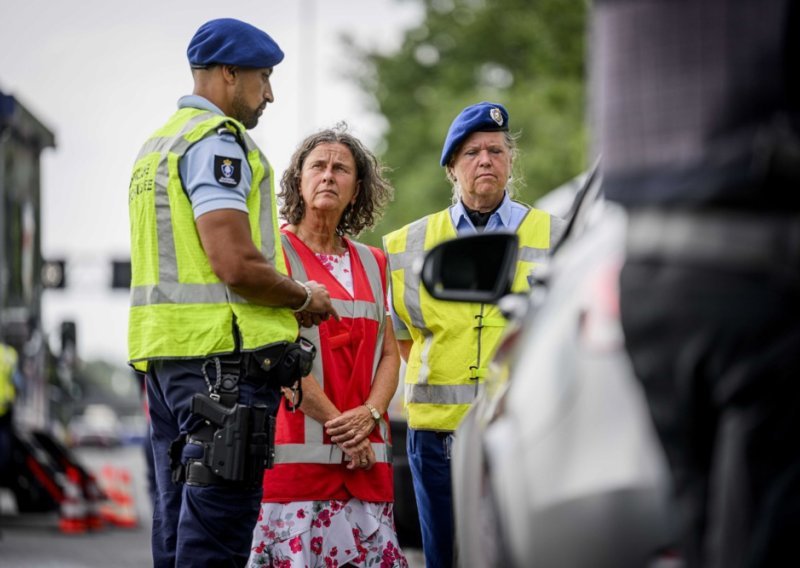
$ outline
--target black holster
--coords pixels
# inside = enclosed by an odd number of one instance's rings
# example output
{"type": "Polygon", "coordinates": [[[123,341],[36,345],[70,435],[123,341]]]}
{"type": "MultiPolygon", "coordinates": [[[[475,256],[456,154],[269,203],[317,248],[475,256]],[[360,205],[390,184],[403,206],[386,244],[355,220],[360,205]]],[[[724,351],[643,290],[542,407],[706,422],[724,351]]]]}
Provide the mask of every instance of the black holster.
{"type": "Polygon", "coordinates": [[[281,352],[276,352],[274,345],[257,351],[249,352],[244,355],[248,361],[245,366],[247,377],[263,379],[267,384],[276,388],[285,387],[291,387],[303,377],[310,374],[316,352],[316,348],[311,342],[302,337],[296,342],[284,344],[281,352]]]}
{"type": "Polygon", "coordinates": [[[276,406],[272,409],[265,405],[244,406],[238,403],[239,385],[242,381],[278,390],[282,387],[291,387],[311,371],[316,349],[309,341],[302,338],[296,343],[280,343],[256,351],[209,359],[204,363],[203,371],[213,363],[217,370],[216,385],[209,384],[210,393],[196,393],[192,399],[190,408],[193,416],[203,420],[198,429],[177,439],[169,449],[174,481],[196,486],[229,485],[240,487],[255,487],[261,484],[264,469],[272,467],[274,456],[274,438],[276,406]],[[201,451],[189,453],[203,457],[191,457],[182,463],[185,444],[199,446],[201,451]]]}
{"type": "Polygon", "coordinates": [[[185,481],[187,485],[230,485],[256,487],[261,483],[264,469],[271,467],[274,454],[274,417],[270,416],[266,405],[245,406],[238,404],[227,408],[204,393],[196,393],[192,399],[191,408],[193,414],[204,419],[205,423],[200,429],[188,435],[186,443],[202,446],[202,459],[188,459],[185,465],[185,481]]]}

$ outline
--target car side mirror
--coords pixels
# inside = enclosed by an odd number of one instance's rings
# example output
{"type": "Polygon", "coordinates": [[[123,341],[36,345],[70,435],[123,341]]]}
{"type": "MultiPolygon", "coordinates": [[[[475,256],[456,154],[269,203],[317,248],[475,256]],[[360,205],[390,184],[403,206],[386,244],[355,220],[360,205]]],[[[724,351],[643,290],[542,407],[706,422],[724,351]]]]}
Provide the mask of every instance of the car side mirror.
{"type": "Polygon", "coordinates": [[[516,234],[498,232],[464,236],[441,243],[430,250],[424,260],[421,276],[423,284],[432,297],[440,300],[482,303],[494,303],[510,292],[513,279],[518,251],[518,238],[516,234]]]}

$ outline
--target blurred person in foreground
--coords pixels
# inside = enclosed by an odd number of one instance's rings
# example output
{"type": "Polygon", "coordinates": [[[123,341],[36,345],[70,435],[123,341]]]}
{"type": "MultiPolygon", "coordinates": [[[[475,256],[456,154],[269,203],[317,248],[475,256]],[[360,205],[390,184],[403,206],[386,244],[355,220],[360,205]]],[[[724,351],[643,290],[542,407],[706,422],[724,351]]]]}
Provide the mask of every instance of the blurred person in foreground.
{"type": "Polygon", "coordinates": [[[201,25],[186,50],[194,79],[194,94],[180,99],[177,112],[143,145],[135,164],[129,191],[132,268],[131,306],[129,321],[129,359],[134,368],[146,373],[157,487],[152,540],[154,566],[245,566],[261,497],[261,481],[272,452],[271,425],[281,397],[280,385],[293,385],[311,364],[312,352],[296,341],[299,329],[293,310],[310,326],[336,315],[325,287],[312,282],[300,283],[288,277],[279,246],[272,168],[245,130],[255,127],[266,105],[274,101],[270,80],[273,69],[283,58],[283,52],[267,33],[236,19],[216,19],[201,25]]]}
{"type": "Polygon", "coordinates": [[[509,116],[505,108],[498,103],[482,102],[463,109],[453,121],[446,136],[440,163],[453,187],[453,206],[420,219],[383,237],[391,274],[391,310],[401,355],[407,363],[405,375],[405,400],[408,416],[407,448],[421,524],[424,552],[428,568],[450,568],[453,564],[453,527],[450,455],[453,433],[470,407],[487,372],[487,367],[507,321],[495,306],[439,301],[432,299],[420,284],[419,276],[412,268],[434,244],[462,235],[495,231],[516,232],[520,239],[520,253],[515,274],[514,291],[528,290],[528,277],[533,267],[545,261],[549,251],[563,230],[563,221],[512,199],[511,177],[516,150],[516,137],[509,132],[509,116]]]}
{"type": "Polygon", "coordinates": [[[282,215],[289,223],[282,227],[282,245],[291,276],[303,280],[312,279],[325,285],[342,320],[330,320],[301,334],[316,346],[318,355],[311,374],[302,379],[301,391],[286,389],[286,402],[278,412],[275,467],[264,473],[262,510],[254,534],[250,566],[273,565],[289,561],[292,566],[408,566],[398,545],[393,516],[393,485],[389,423],[386,411],[397,386],[400,360],[391,325],[387,325],[386,290],[386,260],[382,251],[350,240],[376,223],[393,192],[378,159],[341,125],[307,137],[295,152],[281,182],[282,215]]]}
{"type": "Polygon", "coordinates": [[[593,81],[591,94],[607,197],[624,205],[629,213],[626,261],[620,279],[622,325],[636,374],[641,380],[673,474],[681,552],[688,567],[759,567],[784,565],[796,556],[796,543],[800,530],[800,454],[796,442],[800,428],[800,192],[800,4],[786,0],[709,0],[702,2],[656,0],[647,2],[628,1],[595,3],[591,47],[593,81]]]}

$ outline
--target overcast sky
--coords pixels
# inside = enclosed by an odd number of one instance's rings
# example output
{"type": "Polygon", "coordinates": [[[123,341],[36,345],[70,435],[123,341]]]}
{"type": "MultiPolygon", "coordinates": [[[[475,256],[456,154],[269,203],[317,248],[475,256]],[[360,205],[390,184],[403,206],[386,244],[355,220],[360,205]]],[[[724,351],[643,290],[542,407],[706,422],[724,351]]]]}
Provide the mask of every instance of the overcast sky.
{"type": "Polygon", "coordinates": [[[44,152],[42,232],[45,257],[66,257],[70,263],[67,274],[69,287],[66,291],[47,291],[44,303],[45,332],[53,332],[65,318],[78,322],[79,352],[84,359],[100,357],[124,362],[126,356],[127,293],[109,291],[110,259],[128,257],[129,242],[127,191],[132,163],[143,141],[175,111],[177,99],[193,89],[185,49],[196,28],[209,19],[234,16],[266,30],[287,54],[273,74],[274,105],[269,105],[252,135],[280,176],[298,142],[307,134],[345,119],[354,133],[374,148],[384,124],[371,113],[365,98],[345,77],[355,64],[346,58],[339,36],[345,32],[352,34],[358,44],[390,51],[399,47],[404,30],[420,21],[421,14],[416,2],[399,0],[195,0],[191,2],[163,0],[112,1],[0,0],[0,90],[16,97],[55,134],[57,147],[44,152]]]}

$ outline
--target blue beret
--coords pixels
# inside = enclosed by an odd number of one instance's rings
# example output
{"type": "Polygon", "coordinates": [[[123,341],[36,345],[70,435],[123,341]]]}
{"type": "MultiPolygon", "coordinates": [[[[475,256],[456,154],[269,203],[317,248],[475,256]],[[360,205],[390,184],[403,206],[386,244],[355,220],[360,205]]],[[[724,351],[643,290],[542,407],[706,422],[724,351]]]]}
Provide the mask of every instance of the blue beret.
{"type": "Polygon", "coordinates": [[[249,24],[232,18],[210,20],[199,28],[189,43],[187,54],[190,65],[194,68],[203,68],[212,64],[233,65],[252,68],[267,68],[275,66],[283,60],[284,54],[278,45],[268,34],[249,24]]]}
{"type": "Polygon", "coordinates": [[[508,112],[501,104],[486,102],[485,101],[467,107],[457,116],[451,124],[444,143],[440,162],[440,166],[446,166],[452,154],[471,133],[480,131],[484,132],[491,131],[508,131],[508,112]]]}

